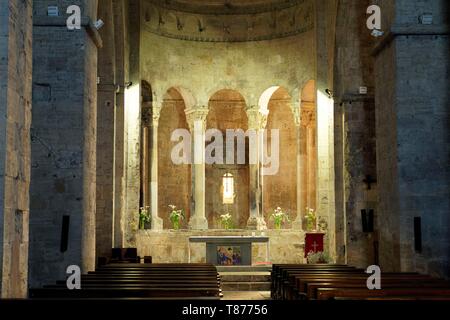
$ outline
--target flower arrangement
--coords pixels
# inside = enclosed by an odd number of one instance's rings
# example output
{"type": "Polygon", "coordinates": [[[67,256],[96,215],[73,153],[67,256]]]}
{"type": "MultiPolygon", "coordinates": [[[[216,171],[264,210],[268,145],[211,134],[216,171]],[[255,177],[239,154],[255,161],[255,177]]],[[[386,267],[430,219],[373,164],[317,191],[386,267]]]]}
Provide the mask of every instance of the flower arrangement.
{"type": "Polygon", "coordinates": [[[315,231],[316,229],[317,220],[315,210],[311,208],[306,208],[306,215],[305,215],[307,227],[307,231],[315,231]]]}
{"type": "Polygon", "coordinates": [[[180,228],[180,224],[181,220],[185,219],[184,211],[182,209],[178,209],[177,211],[177,207],[174,205],[169,205],[169,206],[171,209],[170,215],[169,217],[173,225],[173,229],[176,230],[177,230],[180,228]]]}
{"type": "Polygon", "coordinates": [[[220,219],[221,223],[225,230],[228,230],[232,228],[232,218],[231,214],[227,212],[226,214],[220,215],[220,219]]]}
{"type": "Polygon", "coordinates": [[[284,213],[280,207],[277,207],[272,214],[270,218],[274,221],[274,225],[277,230],[281,229],[282,223],[285,222],[289,222],[289,217],[285,212],[284,213]]]}
{"type": "Polygon", "coordinates": [[[307,256],[307,260],[308,264],[327,264],[331,262],[331,258],[330,257],[327,253],[323,252],[316,252],[310,251],[307,256]]]}
{"type": "Polygon", "coordinates": [[[150,207],[148,206],[144,207],[141,207],[139,210],[139,229],[144,229],[145,227],[145,223],[147,223],[151,221],[151,217],[149,211],[150,207]]]}

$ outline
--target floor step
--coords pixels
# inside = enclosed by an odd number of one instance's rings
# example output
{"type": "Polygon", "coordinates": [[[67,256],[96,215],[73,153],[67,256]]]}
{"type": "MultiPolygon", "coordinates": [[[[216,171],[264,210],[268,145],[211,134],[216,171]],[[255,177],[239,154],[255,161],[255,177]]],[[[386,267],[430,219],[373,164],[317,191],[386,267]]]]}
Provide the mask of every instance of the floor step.
{"type": "Polygon", "coordinates": [[[218,272],[269,272],[273,269],[271,265],[259,265],[257,266],[216,266],[218,272]]]}
{"type": "Polygon", "coordinates": [[[266,272],[220,272],[221,281],[224,282],[270,282],[271,277],[270,273],[266,272]]]}
{"type": "Polygon", "coordinates": [[[227,291],[270,291],[271,283],[269,282],[233,282],[229,281],[231,282],[222,282],[221,287],[224,292],[227,291]]]}

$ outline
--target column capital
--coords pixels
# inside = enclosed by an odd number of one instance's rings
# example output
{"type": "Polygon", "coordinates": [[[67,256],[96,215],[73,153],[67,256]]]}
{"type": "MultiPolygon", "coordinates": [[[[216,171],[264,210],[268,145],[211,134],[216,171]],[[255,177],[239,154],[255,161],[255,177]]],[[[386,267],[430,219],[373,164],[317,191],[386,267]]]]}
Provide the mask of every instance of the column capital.
{"type": "Polygon", "coordinates": [[[248,125],[249,129],[257,130],[262,129],[263,129],[267,126],[267,122],[269,111],[264,112],[257,106],[251,106],[246,108],[246,112],[248,119],[248,125]]]}
{"type": "Polygon", "coordinates": [[[295,106],[292,110],[294,119],[294,124],[295,122],[296,127],[300,127],[301,125],[301,113],[300,108],[296,107],[295,106]]]}
{"type": "Polygon", "coordinates": [[[186,109],[185,108],[186,119],[189,126],[192,131],[194,127],[194,122],[199,121],[203,122],[203,125],[205,125],[207,116],[209,112],[209,110],[207,106],[197,106],[186,109]]]}
{"type": "Polygon", "coordinates": [[[161,113],[162,107],[155,104],[153,104],[152,107],[152,116],[153,126],[158,126],[161,113]]]}
{"type": "Polygon", "coordinates": [[[302,108],[301,113],[301,125],[305,126],[306,127],[311,127],[309,126],[315,127],[316,123],[316,114],[314,108],[302,108]]]}

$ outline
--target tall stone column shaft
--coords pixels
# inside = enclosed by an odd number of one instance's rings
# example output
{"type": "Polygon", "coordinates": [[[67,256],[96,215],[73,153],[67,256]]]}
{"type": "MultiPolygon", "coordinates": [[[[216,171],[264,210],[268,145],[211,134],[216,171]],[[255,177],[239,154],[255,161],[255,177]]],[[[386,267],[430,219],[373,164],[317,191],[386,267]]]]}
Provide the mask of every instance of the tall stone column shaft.
{"type": "Polygon", "coordinates": [[[303,152],[304,154],[303,145],[303,129],[301,123],[300,115],[298,115],[295,120],[296,124],[297,136],[297,155],[296,159],[297,163],[297,187],[296,191],[297,199],[297,216],[295,220],[292,225],[292,228],[298,230],[303,230],[302,222],[303,220],[303,210],[305,209],[305,205],[303,195],[303,187],[304,189],[303,181],[304,163],[304,159],[303,152]]]}
{"type": "Polygon", "coordinates": [[[267,122],[267,116],[261,113],[258,107],[251,107],[246,110],[248,118],[248,126],[250,134],[255,137],[249,139],[250,143],[249,150],[250,154],[249,159],[249,211],[249,218],[247,224],[248,229],[261,230],[268,229],[262,212],[262,197],[263,193],[262,190],[263,184],[261,172],[261,165],[260,156],[262,153],[262,138],[261,140],[262,131],[265,127],[267,122]]]}
{"type": "Polygon", "coordinates": [[[314,150],[314,128],[311,123],[306,127],[307,156],[307,178],[306,183],[307,181],[307,207],[315,209],[315,194],[313,193],[314,179],[314,158],[313,154],[314,150]]]}
{"type": "Polygon", "coordinates": [[[191,138],[192,148],[191,158],[192,164],[192,192],[191,203],[193,203],[192,210],[193,214],[189,221],[189,228],[192,229],[200,229],[198,230],[208,229],[208,222],[206,217],[205,178],[205,141],[206,119],[208,112],[208,108],[204,106],[189,108],[185,110],[187,121],[191,131],[192,140],[191,138]]]}
{"type": "Polygon", "coordinates": [[[163,223],[162,219],[158,215],[158,152],[158,129],[161,107],[157,106],[153,106],[152,111],[152,134],[151,157],[151,177],[150,181],[151,201],[151,216],[152,220],[151,222],[152,230],[163,230],[163,223]]]}

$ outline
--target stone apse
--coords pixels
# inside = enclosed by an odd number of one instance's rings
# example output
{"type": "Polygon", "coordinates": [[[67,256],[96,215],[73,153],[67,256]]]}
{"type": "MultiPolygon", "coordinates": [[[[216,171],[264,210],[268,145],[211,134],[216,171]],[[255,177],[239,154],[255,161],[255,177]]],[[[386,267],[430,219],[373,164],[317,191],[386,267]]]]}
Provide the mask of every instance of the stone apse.
{"type": "MultiPolygon", "coordinates": [[[[155,262],[188,262],[188,237],[194,235],[269,235],[272,262],[302,262],[305,224],[304,215],[306,207],[315,209],[323,225],[330,254],[334,256],[333,206],[331,202],[334,185],[330,176],[333,160],[329,143],[332,132],[333,103],[329,97],[321,97],[316,86],[315,50],[314,9],[312,1],[298,1],[285,8],[262,7],[256,13],[242,14],[218,14],[214,12],[191,13],[168,6],[158,1],[142,2],[143,8],[139,17],[139,35],[130,40],[132,49],[139,53],[134,61],[135,79],[125,91],[125,185],[122,199],[126,202],[120,221],[124,241],[115,245],[137,246],[140,255],[152,255],[155,262]],[[271,143],[271,130],[279,129],[279,168],[274,175],[262,175],[262,163],[248,163],[249,143],[246,139],[246,160],[244,164],[174,164],[170,155],[177,141],[171,141],[171,135],[178,128],[192,133],[192,145],[210,129],[218,129],[224,137],[227,129],[259,132],[267,129],[269,147],[271,143]],[[186,219],[182,221],[181,230],[172,230],[169,214],[169,204],[185,211],[186,219]],[[275,230],[270,215],[276,207],[281,207],[290,217],[282,230],[275,230]],[[137,222],[139,207],[149,206],[152,218],[151,229],[139,230],[137,222]],[[223,176],[232,175],[235,196],[232,203],[223,203],[223,176]],[[232,215],[232,230],[222,230],[220,215],[227,212],[232,215]],[[202,136],[194,135],[194,123],[200,123],[202,136]],[[288,25],[274,26],[272,20],[275,13],[277,22],[288,25]],[[316,113],[322,100],[323,104],[321,116],[316,113]],[[231,28],[226,27],[230,21],[237,21],[231,28]],[[290,17],[290,23],[285,22],[282,17],[290,17]]],[[[192,244],[190,254],[193,262],[205,260],[203,244],[192,244]]],[[[265,245],[254,244],[255,262],[265,258],[265,245]]],[[[205,142],[200,152],[204,154],[209,145],[205,142]]]]}

